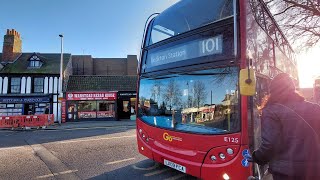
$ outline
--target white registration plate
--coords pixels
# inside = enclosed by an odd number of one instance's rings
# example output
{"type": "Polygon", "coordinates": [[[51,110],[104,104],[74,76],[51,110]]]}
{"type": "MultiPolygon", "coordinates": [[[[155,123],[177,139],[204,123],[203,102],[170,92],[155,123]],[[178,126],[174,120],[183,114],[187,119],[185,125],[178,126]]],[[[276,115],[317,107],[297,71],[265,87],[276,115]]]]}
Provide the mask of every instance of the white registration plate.
{"type": "Polygon", "coordinates": [[[170,161],[165,159],[164,160],[164,165],[165,165],[172,168],[182,172],[185,173],[186,173],[186,167],[170,161]]]}

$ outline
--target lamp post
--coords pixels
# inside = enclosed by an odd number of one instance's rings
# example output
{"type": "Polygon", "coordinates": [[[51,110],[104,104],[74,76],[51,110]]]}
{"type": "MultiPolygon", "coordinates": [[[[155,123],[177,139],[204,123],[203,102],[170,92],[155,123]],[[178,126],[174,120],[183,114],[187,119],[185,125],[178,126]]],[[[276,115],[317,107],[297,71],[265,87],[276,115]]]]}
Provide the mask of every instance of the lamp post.
{"type": "MultiPolygon", "coordinates": [[[[61,34],[59,34],[59,36],[61,40],[61,52],[60,67],[60,71],[59,86],[59,99],[62,99],[63,97],[63,87],[62,89],[63,83],[63,35],[61,34]]],[[[61,125],[62,115],[62,106],[59,107],[61,107],[60,110],[60,118],[58,118],[59,125],[60,123],[61,125]]]]}

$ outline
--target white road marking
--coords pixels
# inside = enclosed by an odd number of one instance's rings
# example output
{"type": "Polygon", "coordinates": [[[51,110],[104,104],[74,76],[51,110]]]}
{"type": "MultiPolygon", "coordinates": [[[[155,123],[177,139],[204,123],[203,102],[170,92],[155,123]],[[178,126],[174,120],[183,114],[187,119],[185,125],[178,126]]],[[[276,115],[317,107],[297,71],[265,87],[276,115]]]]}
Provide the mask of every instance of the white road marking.
{"type": "Polygon", "coordinates": [[[143,175],[147,177],[160,174],[169,170],[172,170],[168,168],[164,168],[166,169],[159,170],[145,174],[143,175]]]}
{"type": "Polygon", "coordinates": [[[186,176],[186,174],[179,174],[177,175],[169,178],[163,179],[166,180],[175,180],[186,176]]]}
{"type": "Polygon", "coordinates": [[[159,167],[159,163],[155,163],[152,167],[145,168],[137,167],[136,165],[132,165],[132,169],[133,168],[137,170],[140,170],[147,171],[155,169],[158,167],[159,167]]]}
{"type": "Polygon", "coordinates": [[[119,163],[133,160],[136,158],[127,158],[129,159],[125,159],[111,162],[106,163],[106,165],[116,164],[119,163]]]}
{"type": "Polygon", "coordinates": [[[41,179],[50,177],[54,177],[55,176],[67,174],[76,172],[79,170],[67,170],[69,171],[65,171],[51,174],[41,176],[37,176],[36,179],[41,179]]]}
{"type": "Polygon", "coordinates": [[[116,139],[129,138],[136,137],[136,135],[131,135],[129,136],[125,136],[109,137],[104,138],[92,139],[86,139],[72,140],[68,140],[56,142],[53,142],[53,144],[59,144],[74,143],[81,142],[92,141],[96,141],[107,140],[116,139]]]}
{"type": "Polygon", "coordinates": [[[12,147],[0,148],[0,151],[10,150],[14,150],[19,149],[29,148],[29,146],[18,146],[16,147],[12,147]]]}

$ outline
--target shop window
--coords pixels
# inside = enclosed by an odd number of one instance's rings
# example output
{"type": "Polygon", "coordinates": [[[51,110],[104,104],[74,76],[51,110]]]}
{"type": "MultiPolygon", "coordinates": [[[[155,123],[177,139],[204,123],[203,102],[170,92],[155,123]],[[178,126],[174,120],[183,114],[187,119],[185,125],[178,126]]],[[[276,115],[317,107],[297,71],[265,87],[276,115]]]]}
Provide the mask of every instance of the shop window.
{"type": "Polygon", "coordinates": [[[22,114],[23,108],[22,110],[23,105],[21,104],[0,104],[0,116],[13,116],[22,115],[22,114]]]}
{"type": "Polygon", "coordinates": [[[36,93],[43,93],[44,91],[44,78],[34,78],[33,87],[33,92],[36,93]]]}
{"type": "Polygon", "coordinates": [[[123,112],[128,112],[129,111],[129,107],[128,109],[129,105],[129,101],[123,101],[123,112]]]}
{"type": "Polygon", "coordinates": [[[96,101],[79,101],[78,106],[78,116],[80,119],[83,118],[96,118],[96,115],[97,105],[96,101]]]}
{"type": "Polygon", "coordinates": [[[35,103],[34,115],[35,114],[45,114],[46,108],[47,108],[49,109],[49,113],[50,113],[50,104],[48,103],[35,103]]]}
{"type": "Polygon", "coordinates": [[[20,88],[21,82],[20,80],[22,79],[18,78],[11,78],[10,91],[12,93],[20,93],[20,88]]]}
{"type": "Polygon", "coordinates": [[[114,108],[115,108],[114,103],[113,101],[97,101],[98,105],[97,118],[98,118],[115,117],[115,113],[114,108]]]}
{"type": "Polygon", "coordinates": [[[135,111],[136,98],[130,98],[131,110],[131,115],[135,115],[136,114],[135,111]]]}

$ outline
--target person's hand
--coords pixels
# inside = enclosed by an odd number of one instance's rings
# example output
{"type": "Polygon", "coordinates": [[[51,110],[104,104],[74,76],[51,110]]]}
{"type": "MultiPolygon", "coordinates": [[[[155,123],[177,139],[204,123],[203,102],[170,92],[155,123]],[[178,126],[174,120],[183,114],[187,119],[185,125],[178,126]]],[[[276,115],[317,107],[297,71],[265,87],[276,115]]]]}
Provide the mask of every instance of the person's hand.
{"type": "Polygon", "coordinates": [[[249,162],[254,162],[252,157],[246,157],[246,158],[248,161],[249,162]]]}
{"type": "Polygon", "coordinates": [[[253,162],[253,159],[251,155],[250,154],[246,154],[245,153],[244,158],[248,160],[248,162],[253,162]]]}

